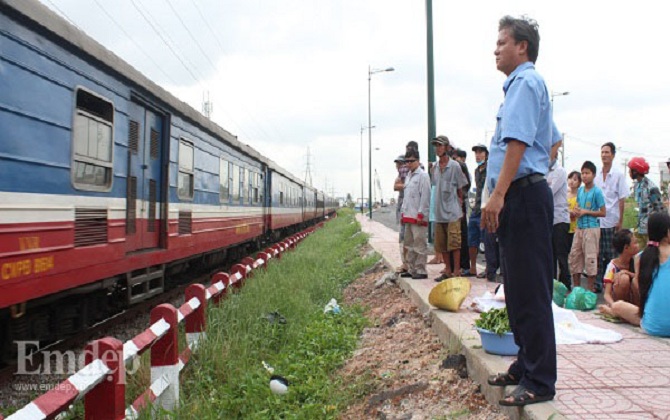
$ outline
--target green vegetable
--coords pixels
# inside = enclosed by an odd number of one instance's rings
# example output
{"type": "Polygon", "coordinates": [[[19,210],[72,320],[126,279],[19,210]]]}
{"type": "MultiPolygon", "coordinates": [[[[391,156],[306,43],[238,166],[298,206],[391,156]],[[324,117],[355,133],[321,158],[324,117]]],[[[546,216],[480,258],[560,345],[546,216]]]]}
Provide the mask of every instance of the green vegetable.
{"type": "Polygon", "coordinates": [[[476,327],[490,331],[498,335],[503,335],[503,334],[511,331],[507,312],[506,308],[492,309],[479,315],[481,316],[475,322],[476,327]]]}

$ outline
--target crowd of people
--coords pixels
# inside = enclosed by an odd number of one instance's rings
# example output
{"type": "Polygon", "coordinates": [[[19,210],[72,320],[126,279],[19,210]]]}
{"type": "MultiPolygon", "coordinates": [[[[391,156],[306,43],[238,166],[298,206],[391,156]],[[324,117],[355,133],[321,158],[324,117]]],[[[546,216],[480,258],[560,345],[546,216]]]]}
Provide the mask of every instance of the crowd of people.
{"type": "Polygon", "coordinates": [[[498,111],[496,129],[489,145],[478,144],[472,148],[477,164],[472,178],[465,163],[466,152],[457,148],[447,136],[441,134],[430,141],[438,160],[421,165],[417,142],[409,142],[404,153],[395,160],[398,172],[394,187],[399,193],[397,208],[403,264],[397,271],[404,278],[427,279],[426,263],[440,263],[445,266],[434,280],[439,282],[454,276],[474,276],[504,283],[508,315],[519,353],[507,371],[490,377],[489,384],[496,386],[516,385],[516,389],[500,401],[501,405],[519,406],[554,399],[556,377],[556,351],[552,308],[553,278],[570,288],[581,286],[582,278],[586,276],[586,288],[597,293],[604,292],[604,303],[599,310],[642,327],[648,334],[670,336],[670,221],[658,187],[648,178],[649,164],[640,156],[626,162],[639,212],[634,230],[623,229],[624,203],[630,192],[626,176],[612,165],[617,152],[614,143],[606,142],[600,149],[601,167],[599,173],[594,162],[585,161],[579,170],[567,174],[556,159],[563,140],[554,122],[550,96],[544,81],[534,68],[540,46],[538,24],[531,19],[506,16],[499,23],[495,54],[497,68],[507,76],[503,85],[504,99],[498,111]],[[486,270],[477,273],[476,258],[482,241],[485,251],[486,270]],[[435,258],[427,262],[430,225],[435,258]],[[475,196],[468,220],[468,197],[474,179],[475,196]]]}

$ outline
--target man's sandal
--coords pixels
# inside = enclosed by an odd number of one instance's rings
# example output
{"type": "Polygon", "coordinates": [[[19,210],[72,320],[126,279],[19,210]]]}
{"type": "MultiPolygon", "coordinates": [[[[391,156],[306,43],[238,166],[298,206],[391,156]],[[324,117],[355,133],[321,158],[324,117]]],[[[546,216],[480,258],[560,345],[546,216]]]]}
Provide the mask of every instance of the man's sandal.
{"type": "Polygon", "coordinates": [[[520,380],[513,375],[507,372],[502,373],[497,373],[499,374],[489,376],[487,381],[489,385],[495,386],[499,386],[518,385],[520,380]]]}
{"type": "Polygon", "coordinates": [[[511,394],[506,395],[503,400],[499,400],[499,404],[502,406],[522,406],[553,400],[554,396],[553,394],[543,395],[539,395],[529,390],[522,385],[518,385],[511,394]]]}

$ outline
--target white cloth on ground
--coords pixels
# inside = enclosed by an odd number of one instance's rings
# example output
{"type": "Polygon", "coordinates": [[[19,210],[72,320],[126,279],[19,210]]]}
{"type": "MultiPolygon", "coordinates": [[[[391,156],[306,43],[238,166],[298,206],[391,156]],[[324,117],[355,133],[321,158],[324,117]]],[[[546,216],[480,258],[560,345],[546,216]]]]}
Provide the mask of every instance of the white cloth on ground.
{"type": "MultiPolygon", "coordinates": [[[[598,327],[579,321],[573,311],[567,309],[561,308],[552,302],[555,332],[557,345],[562,344],[603,344],[619,342],[623,339],[622,335],[615,331],[598,327]]],[[[505,307],[504,301],[500,301],[497,296],[503,291],[501,286],[495,296],[491,293],[487,291],[480,297],[473,298],[472,308],[478,312],[485,312],[491,309],[495,309],[505,307]]]]}

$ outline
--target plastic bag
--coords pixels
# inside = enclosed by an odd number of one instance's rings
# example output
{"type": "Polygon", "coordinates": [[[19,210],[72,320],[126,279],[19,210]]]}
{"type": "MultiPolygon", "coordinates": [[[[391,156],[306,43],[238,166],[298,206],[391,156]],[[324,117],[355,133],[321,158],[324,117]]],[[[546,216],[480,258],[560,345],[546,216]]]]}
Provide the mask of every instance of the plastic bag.
{"type": "Polygon", "coordinates": [[[564,306],[566,298],[568,291],[567,287],[559,281],[553,279],[553,300],[556,305],[560,307],[564,306]]]}
{"type": "Polygon", "coordinates": [[[597,295],[581,287],[575,287],[572,291],[567,297],[565,304],[566,309],[573,309],[585,311],[595,309],[597,300],[597,295]]]}
{"type": "Polygon", "coordinates": [[[462,277],[456,277],[442,281],[431,290],[428,300],[430,304],[438,308],[454,312],[458,311],[462,303],[469,294],[471,287],[470,281],[466,278],[462,277]]]}
{"type": "Polygon", "coordinates": [[[336,299],[332,298],[326,305],[324,308],[324,314],[330,313],[334,314],[338,314],[342,311],[336,299]]]}

